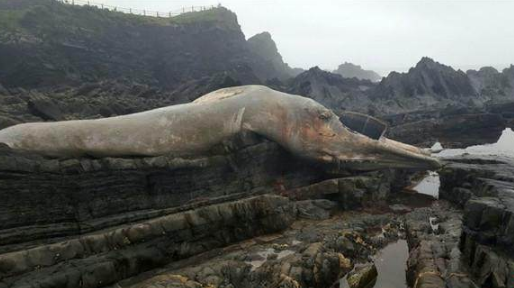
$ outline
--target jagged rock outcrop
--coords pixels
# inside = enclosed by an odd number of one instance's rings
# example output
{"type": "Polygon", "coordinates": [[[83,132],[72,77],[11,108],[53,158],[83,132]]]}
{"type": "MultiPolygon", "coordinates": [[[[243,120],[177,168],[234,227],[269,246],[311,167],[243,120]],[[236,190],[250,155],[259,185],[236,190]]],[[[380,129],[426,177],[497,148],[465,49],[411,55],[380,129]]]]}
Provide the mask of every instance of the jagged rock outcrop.
{"type": "Polygon", "coordinates": [[[336,111],[349,110],[358,111],[368,113],[370,102],[367,96],[368,91],[377,85],[367,80],[359,80],[355,78],[344,78],[340,75],[328,72],[323,70],[318,67],[314,67],[300,74],[291,81],[286,89],[288,93],[296,94],[311,98],[336,111]]]}
{"type": "Polygon", "coordinates": [[[514,101],[514,72],[514,66],[506,69],[501,73],[492,67],[483,67],[477,71],[473,70],[469,70],[466,72],[473,86],[477,92],[495,102],[508,101],[514,101]]]}
{"type": "Polygon", "coordinates": [[[383,109],[379,112],[382,114],[394,114],[400,112],[406,112],[438,108],[444,108],[449,105],[464,106],[474,106],[483,103],[486,99],[478,94],[473,87],[470,80],[464,72],[460,71],[456,71],[452,68],[441,64],[425,56],[415,67],[410,69],[407,73],[401,73],[393,72],[383,79],[373,93],[373,100],[381,102],[383,109]]]}
{"type": "Polygon", "coordinates": [[[362,66],[357,65],[347,62],[344,63],[339,65],[337,69],[333,71],[333,73],[338,74],[339,74],[345,78],[356,78],[360,80],[369,80],[373,82],[377,82],[381,80],[382,78],[379,74],[371,70],[366,70],[361,67],[362,66]]]}
{"type": "Polygon", "coordinates": [[[262,32],[251,37],[247,41],[250,51],[252,52],[262,59],[262,63],[266,65],[254,64],[253,67],[255,72],[262,79],[270,79],[272,75],[280,80],[286,80],[297,75],[299,70],[292,69],[287,63],[284,63],[283,59],[278,50],[278,49],[269,32],[262,32]]]}

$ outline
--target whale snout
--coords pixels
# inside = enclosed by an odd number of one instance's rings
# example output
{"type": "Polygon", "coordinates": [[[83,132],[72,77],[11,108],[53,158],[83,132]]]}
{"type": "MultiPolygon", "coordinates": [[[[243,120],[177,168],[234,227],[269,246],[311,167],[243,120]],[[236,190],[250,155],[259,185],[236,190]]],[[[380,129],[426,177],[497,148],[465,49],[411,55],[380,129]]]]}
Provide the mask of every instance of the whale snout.
{"type": "Polygon", "coordinates": [[[334,138],[328,149],[323,149],[324,155],[321,159],[326,163],[330,163],[332,168],[339,170],[347,169],[365,171],[394,168],[399,169],[422,170],[439,170],[442,166],[440,160],[423,150],[413,146],[382,137],[378,140],[372,139],[364,135],[352,132],[351,134],[342,135],[334,138]]]}

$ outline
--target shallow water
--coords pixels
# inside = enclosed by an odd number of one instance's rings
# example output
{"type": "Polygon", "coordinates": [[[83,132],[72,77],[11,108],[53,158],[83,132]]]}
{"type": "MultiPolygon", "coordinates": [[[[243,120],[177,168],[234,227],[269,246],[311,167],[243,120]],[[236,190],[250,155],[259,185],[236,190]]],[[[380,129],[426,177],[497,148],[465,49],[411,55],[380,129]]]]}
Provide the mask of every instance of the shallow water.
{"type": "MultiPolygon", "coordinates": [[[[406,273],[406,264],[409,254],[407,242],[406,240],[399,240],[389,244],[378,252],[373,258],[373,260],[377,269],[378,275],[375,285],[369,288],[407,288],[406,273]]],[[[340,281],[339,288],[349,288],[348,284],[345,277],[340,281]]]]}
{"type": "Polygon", "coordinates": [[[377,282],[372,288],[407,288],[406,275],[406,263],[409,255],[407,241],[405,240],[398,240],[397,242],[391,243],[379,251],[374,257],[375,264],[377,268],[378,274],[377,282]]]}
{"type": "Polygon", "coordinates": [[[418,193],[428,195],[438,199],[439,197],[440,180],[439,175],[437,172],[429,171],[427,176],[415,186],[412,189],[418,192],[418,193]]]}
{"type": "Polygon", "coordinates": [[[478,155],[494,155],[503,156],[514,157],[514,132],[510,128],[506,128],[496,143],[482,145],[478,145],[472,146],[462,149],[444,149],[439,153],[434,154],[435,156],[442,157],[446,157],[457,156],[465,154],[478,155]]]}
{"type": "MultiPolygon", "coordinates": [[[[435,143],[431,150],[440,150],[440,152],[432,154],[442,158],[463,155],[463,154],[480,155],[495,155],[513,157],[514,159],[514,132],[510,128],[506,128],[496,143],[481,145],[476,145],[461,149],[444,149],[439,142],[435,143]]],[[[412,189],[419,193],[431,196],[435,198],[439,198],[439,193],[440,181],[439,176],[436,172],[430,171],[428,175],[412,189]]]]}

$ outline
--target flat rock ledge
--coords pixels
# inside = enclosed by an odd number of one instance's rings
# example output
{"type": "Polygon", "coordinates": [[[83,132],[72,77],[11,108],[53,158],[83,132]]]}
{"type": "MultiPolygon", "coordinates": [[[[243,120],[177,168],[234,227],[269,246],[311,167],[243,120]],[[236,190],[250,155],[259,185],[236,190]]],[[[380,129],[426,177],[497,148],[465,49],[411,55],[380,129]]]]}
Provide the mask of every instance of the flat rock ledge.
{"type": "Polygon", "coordinates": [[[122,226],[54,243],[21,250],[0,255],[0,287],[101,287],[165,264],[215,248],[263,234],[277,232],[289,227],[295,218],[296,211],[294,205],[286,198],[274,195],[264,195],[246,199],[198,208],[190,211],[177,213],[129,225],[122,226]]]}
{"type": "Polygon", "coordinates": [[[88,233],[118,225],[130,223],[198,207],[242,198],[264,193],[272,193],[312,184],[325,178],[319,170],[297,160],[274,143],[263,142],[227,154],[191,159],[166,156],[146,158],[58,159],[48,159],[35,155],[15,152],[8,149],[0,149],[0,249],[0,253],[21,248],[19,243],[34,242],[88,233]]]}

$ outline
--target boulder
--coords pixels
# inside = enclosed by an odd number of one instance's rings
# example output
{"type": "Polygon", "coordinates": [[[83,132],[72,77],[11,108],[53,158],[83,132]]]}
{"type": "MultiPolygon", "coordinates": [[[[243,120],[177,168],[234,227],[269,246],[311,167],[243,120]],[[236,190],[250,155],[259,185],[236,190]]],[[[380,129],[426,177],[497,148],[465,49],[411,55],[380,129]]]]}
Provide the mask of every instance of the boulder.
{"type": "Polygon", "coordinates": [[[300,201],[296,202],[296,205],[298,213],[298,217],[308,219],[319,219],[317,220],[327,219],[330,217],[331,213],[338,205],[337,203],[329,200],[321,199],[317,199],[315,200],[308,200],[300,201]]]}
{"type": "Polygon", "coordinates": [[[346,279],[350,288],[368,288],[373,287],[377,279],[378,273],[375,264],[366,264],[364,265],[356,266],[353,271],[348,274],[346,279]]]}

